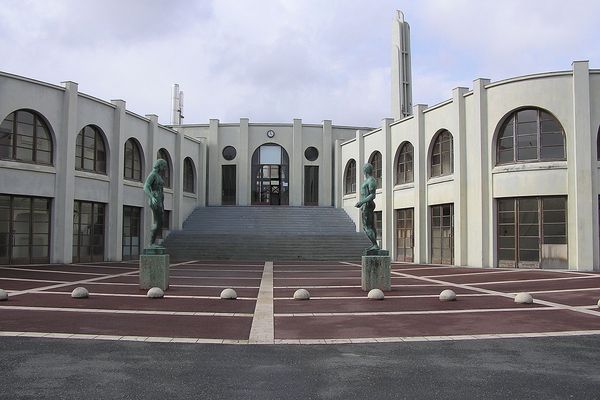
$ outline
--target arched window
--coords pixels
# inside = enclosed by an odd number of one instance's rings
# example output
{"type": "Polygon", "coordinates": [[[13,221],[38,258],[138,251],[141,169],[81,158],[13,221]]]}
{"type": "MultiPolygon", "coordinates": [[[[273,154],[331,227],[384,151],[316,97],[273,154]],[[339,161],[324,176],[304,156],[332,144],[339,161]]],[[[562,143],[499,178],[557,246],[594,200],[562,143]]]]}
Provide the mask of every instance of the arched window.
{"type": "Polygon", "coordinates": [[[183,191],[190,193],[195,193],[195,169],[194,164],[191,158],[185,157],[183,165],[183,191]]]}
{"type": "Polygon", "coordinates": [[[140,181],[142,180],[142,159],[141,150],[139,144],[135,140],[131,138],[125,144],[124,167],[124,178],[129,180],[140,181]]]}
{"type": "Polygon", "coordinates": [[[356,161],[353,159],[351,159],[347,162],[344,174],[344,194],[351,194],[356,193],[356,161]]]}
{"type": "Polygon", "coordinates": [[[435,177],[453,174],[453,138],[451,133],[446,130],[441,130],[436,136],[434,140],[431,152],[430,171],[430,177],[435,177]]]}
{"type": "Polygon", "coordinates": [[[526,108],[514,112],[505,120],[499,131],[496,146],[496,164],[508,164],[520,162],[531,162],[553,160],[566,160],[564,129],[556,118],[546,111],[535,108],[526,108]]]}
{"type": "Polygon", "coordinates": [[[265,143],[257,148],[253,153],[251,161],[252,190],[251,205],[289,205],[289,155],[285,148],[275,143],[265,143]]]}
{"type": "Polygon", "coordinates": [[[413,170],[414,172],[413,157],[414,150],[411,142],[406,142],[400,146],[396,155],[396,164],[395,185],[409,183],[414,181],[414,177],[413,170]]]}
{"type": "Polygon", "coordinates": [[[380,152],[376,151],[371,154],[371,155],[369,159],[369,163],[373,166],[373,176],[375,179],[377,183],[377,188],[381,188],[382,186],[382,156],[380,152]]]}
{"type": "Polygon", "coordinates": [[[0,159],[4,159],[42,164],[52,164],[52,157],[53,147],[49,128],[44,119],[37,113],[27,110],[17,110],[7,116],[0,125],[0,159]]]}
{"type": "Polygon", "coordinates": [[[92,125],[88,125],[79,132],[76,142],[76,160],[75,167],[76,169],[95,173],[106,174],[106,149],[104,140],[100,129],[92,125]]]}
{"type": "Polygon", "coordinates": [[[166,161],[167,165],[167,167],[162,171],[161,176],[163,179],[165,188],[171,188],[171,160],[169,154],[166,149],[162,148],[158,150],[157,155],[157,159],[162,159],[166,161]]]}

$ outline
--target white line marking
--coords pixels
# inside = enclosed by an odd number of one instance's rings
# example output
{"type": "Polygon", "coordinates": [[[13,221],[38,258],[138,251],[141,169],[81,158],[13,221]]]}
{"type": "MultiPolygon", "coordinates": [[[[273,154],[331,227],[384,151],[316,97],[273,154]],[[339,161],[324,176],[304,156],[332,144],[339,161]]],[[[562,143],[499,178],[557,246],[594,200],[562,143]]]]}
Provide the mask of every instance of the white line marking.
{"type": "MultiPolygon", "coordinates": [[[[118,297],[132,297],[147,298],[146,294],[133,294],[111,293],[102,293],[94,292],[90,291],[90,296],[118,297]]],[[[220,296],[209,296],[187,295],[173,295],[165,294],[163,298],[186,299],[209,299],[220,300],[220,296]]],[[[48,291],[33,291],[30,293],[42,294],[65,295],[70,295],[72,292],[48,291]]],[[[256,298],[248,297],[237,297],[237,300],[256,300],[256,298]]]]}
{"type": "Polygon", "coordinates": [[[229,280],[252,280],[257,281],[261,279],[260,277],[234,277],[212,276],[186,276],[170,275],[171,279],[175,278],[180,279],[208,279],[229,280]]]}
{"type": "Polygon", "coordinates": [[[253,318],[249,338],[249,343],[273,343],[274,339],[274,324],[273,301],[273,261],[268,261],[264,263],[264,268],[253,318]]]}
{"type": "Polygon", "coordinates": [[[0,270],[22,271],[29,272],[55,273],[60,274],[66,274],[83,275],[102,276],[106,274],[96,273],[80,272],[76,272],[56,270],[52,270],[48,269],[44,270],[38,269],[22,268],[14,269],[16,268],[4,267],[0,267],[0,270]]]}
{"type": "Polygon", "coordinates": [[[453,310],[435,310],[413,311],[391,311],[387,312],[383,311],[379,312],[330,312],[308,313],[276,313],[274,317],[324,317],[347,316],[375,316],[408,315],[428,315],[451,314],[489,313],[502,312],[513,312],[549,311],[556,311],[561,309],[557,307],[530,307],[526,308],[504,308],[453,310]]]}
{"type": "Polygon", "coordinates": [[[228,317],[252,317],[253,314],[249,313],[235,313],[213,312],[176,311],[148,310],[125,310],[106,309],[84,308],[43,307],[31,306],[7,306],[1,305],[0,309],[30,311],[49,311],[62,312],[85,313],[119,314],[162,315],[185,316],[205,316],[228,317]]]}
{"type": "MultiPolygon", "coordinates": [[[[545,290],[537,291],[528,291],[528,293],[533,294],[557,293],[575,292],[584,291],[599,291],[600,293],[600,288],[596,287],[594,288],[589,288],[569,289],[545,290]]],[[[519,293],[517,292],[513,292],[513,294],[519,293]]]]}
{"type": "MultiPolygon", "coordinates": [[[[334,296],[314,297],[310,297],[311,300],[366,300],[366,295],[364,296],[334,296]]],[[[437,298],[440,296],[437,294],[432,294],[430,295],[385,295],[385,299],[402,298],[437,298]]],[[[497,296],[492,294],[477,293],[473,294],[457,294],[457,297],[474,297],[497,296]]],[[[274,300],[293,300],[293,297],[275,297],[274,300]]]]}
{"type": "Polygon", "coordinates": [[[123,266],[96,265],[82,264],[75,263],[71,264],[65,264],[68,266],[72,266],[90,268],[97,268],[116,269],[133,270],[137,270],[138,268],[125,267],[123,266]]]}
{"type": "Polygon", "coordinates": [[[530,279],[518,280],[504,281],[482,282],[477,282],[465,283],[471,285],[492,285],[497,284],[520,283],[542,282],[553,281],[576,280],[589,279],[600,278],[600,276],[585,275],[587,276],[579,276],[559,278],[550,278],[530,279]]]}
{"type": "Polygon", "coordinates": [[[14,278],[0,277],[0,280],[18,281],[31,282],[36,282],[55,283],[67,283],[67,281],[44,280],[37,279],[21,278],[14,278]]]}

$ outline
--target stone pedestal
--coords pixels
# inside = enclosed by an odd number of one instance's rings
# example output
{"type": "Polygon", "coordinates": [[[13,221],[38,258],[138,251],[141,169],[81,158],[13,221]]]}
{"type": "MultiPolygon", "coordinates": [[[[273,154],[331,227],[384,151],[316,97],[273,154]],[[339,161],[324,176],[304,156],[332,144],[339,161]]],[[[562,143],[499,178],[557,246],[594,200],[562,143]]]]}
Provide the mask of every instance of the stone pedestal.
{"type": "Polygon", "coordinates": [[[363,291],[369,291],[372,289],[379,289],[383,291],[391,291],[391,270],[390,266],[391,260],[388,251],[383,250],[379,250],[379,255],[366,255],[362,256],[362,261],[361,286],[363,291]]]}
{"type": "Polygon", "coordinates": [[[158,287],[163,290],[167,290],[169,286],[169,271],[170,259],[169,255],[164,253],[164,248],[146,248],[140,258],[140,266],[139,273],[140,289],[149,289],[153,287],[158,287]]]}

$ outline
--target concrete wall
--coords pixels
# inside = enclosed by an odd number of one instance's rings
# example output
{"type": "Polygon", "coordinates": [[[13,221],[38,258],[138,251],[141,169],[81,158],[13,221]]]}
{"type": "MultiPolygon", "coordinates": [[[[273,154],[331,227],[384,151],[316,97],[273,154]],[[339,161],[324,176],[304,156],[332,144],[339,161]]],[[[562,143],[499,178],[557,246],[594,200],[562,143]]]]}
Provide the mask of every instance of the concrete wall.
{"type": "MultiPolygon", "coordinates": [[[[486,79],[475,79],[472,90],[455,88],[451,99],[431,107],[417,105],[413,107],[413,116],[393,122],[384,119],[381,128],[357,136],[354,140],[337,143],[336,153],[340,157],[338,172],[339,182],[343,182],[343,170],[348,159],[355,159],[361,166],[375,149],[382,153],[384,166],[383,188],[377,193],[377,209],[384,211],[383,246],[395,256],[394,209],[414,208],[415,262],[430,262],[430,226],[429,205],[454,203],[454,261],[456,265],[483,267],[497,266],[496,243],[495,199],[509,197],[562,195],[568,197],[568,267],[577,270],[599,270],[598,242],[598,199],[600,184],[598,173],[599,164],[595,148],[600,124],[600,72],[588,70],[588,62],[574,62],[572,71],[533,75],[492,83],[486,79]],[[565,132],[567,161],[535,162],[496,166],[495,156],[497,131],[507,116],[522,107],[537,107],[552,113],[561,124],[565,132]],[[454,157],[454,170],[452,175],[430,178],[429,168],[432,143],[437,133],[445,128],[453,135],[454,157]],[[406,140],[414,146],[414,182],[401,185],[393,185],[397,150],[406,140]]],[[[357,197],[341,195],[337,202],[357,221],[358,214],[351,208],[357,197]]],[[[357,187],[362,178],[357,176],[357,187]]]]}

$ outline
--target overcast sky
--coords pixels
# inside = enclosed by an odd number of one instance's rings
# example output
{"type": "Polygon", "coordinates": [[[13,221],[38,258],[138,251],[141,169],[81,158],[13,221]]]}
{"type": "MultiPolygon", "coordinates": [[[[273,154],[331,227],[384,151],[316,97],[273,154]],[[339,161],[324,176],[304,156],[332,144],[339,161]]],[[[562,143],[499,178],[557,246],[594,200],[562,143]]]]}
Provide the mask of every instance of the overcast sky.
{"type": "Polygon", "coordinates": [[[294,117],[313,124],[329,118],[339,125],[378,126],[382,118],[390,117],[391,22],[397,8],[403,10],[411,28],[413,83],[413,102],[433,105],[451,97],[452,87],[471,86],[474,78],[485,77],[494,81],[525,74],[570,69],[573,60],[589,60],[591,68],[600,68],[600,0],[506,0],[496,1],[466,0],[253,0],[0,0],[0,70],[56,84],[66,80],[78,82],[80,91],[105,100],[122,99],[127,102],[127,108],[139,114],[158,114],[160,123],[170,124],[172,83],[179,83],[185,94],[185,123],[207,123],[209,118],[217,118],[224,122],[238,122],[240,117],[248,117],[253,122],[290,122],[294,117]]]}

